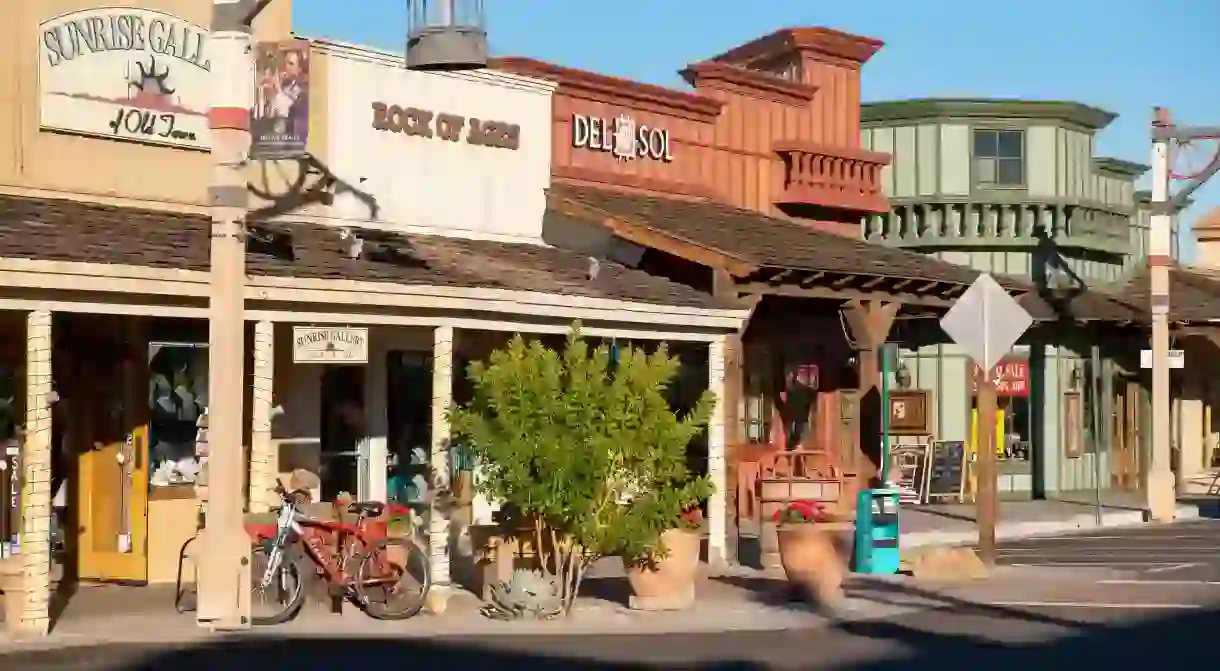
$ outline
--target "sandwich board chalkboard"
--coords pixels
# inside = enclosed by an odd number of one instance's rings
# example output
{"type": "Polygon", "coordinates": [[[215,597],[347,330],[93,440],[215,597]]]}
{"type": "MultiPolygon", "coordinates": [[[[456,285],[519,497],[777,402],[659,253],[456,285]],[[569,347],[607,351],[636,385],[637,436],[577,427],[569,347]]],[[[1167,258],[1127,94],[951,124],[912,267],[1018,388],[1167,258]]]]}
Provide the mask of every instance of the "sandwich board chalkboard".
{"type": "Polygon", "coordinates": [[[952,498],[961,501],[966,478],[966,456],[965,441],[937,441],[932,444],[928,462],[928,481],[926,495],[928,499],[937,499],[952,498]]]}
{"type": "Polygon", "coordinates": [[[899,503],[913,505],[924,503],[927,486],[929,445],[924,444],[900,444],[891,448],[889,456],[890,460],[890,479],[899,491],[899,503]]]}

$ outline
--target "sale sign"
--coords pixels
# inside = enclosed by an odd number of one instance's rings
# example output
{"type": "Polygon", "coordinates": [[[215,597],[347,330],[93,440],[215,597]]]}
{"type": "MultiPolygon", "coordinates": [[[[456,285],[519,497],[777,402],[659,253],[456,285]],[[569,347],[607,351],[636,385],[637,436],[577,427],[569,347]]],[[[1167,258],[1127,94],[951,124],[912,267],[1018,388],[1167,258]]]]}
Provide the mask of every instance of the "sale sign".
{"type": "MultiPolygon", "coordinates": [[[[1029,364],[1028,359],[1004,358],[990,371],[990,377],[996,389],[997,396],[1004,397],[1029,397],[1029,364]]],[[[976,364],[973,368],[973,382],[974,392],[977,393],[978,383],[982,375],[982,370],[976,364]]]]}

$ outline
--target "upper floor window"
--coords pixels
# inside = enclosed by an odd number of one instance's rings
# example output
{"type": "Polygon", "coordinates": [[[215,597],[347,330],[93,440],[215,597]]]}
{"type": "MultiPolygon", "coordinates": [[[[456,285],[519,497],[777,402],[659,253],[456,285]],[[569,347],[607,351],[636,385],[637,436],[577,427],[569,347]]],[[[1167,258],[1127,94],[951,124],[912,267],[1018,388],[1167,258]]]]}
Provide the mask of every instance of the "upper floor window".
{"type": "Polygon", "coordinates": [[[1019,130],[974,130],[974,150],[975,178],[978,185],[1005,187],[1025,185],[1024,160],[1024,132],[1019,130]]]}

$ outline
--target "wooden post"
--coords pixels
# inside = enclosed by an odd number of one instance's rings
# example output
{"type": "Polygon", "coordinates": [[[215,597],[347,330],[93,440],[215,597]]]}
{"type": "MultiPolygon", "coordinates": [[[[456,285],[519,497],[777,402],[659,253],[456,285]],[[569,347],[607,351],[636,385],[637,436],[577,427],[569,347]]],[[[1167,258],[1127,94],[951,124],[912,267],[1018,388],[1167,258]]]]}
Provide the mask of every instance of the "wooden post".
{"type": "Polygon", "coordinates": [[[994,565],[996,554],[996,529],[998,506],[996,472],[997,468],[995,436],[997,405],[996,391],[991,370],[986,370],[979,376],[977,400],[978,426],[978,440],[976,448],[976,456],[978,488],[976,496],[976,517],[978,540],[978,550],[981,560],[988,566],[994,565]]]}
{"type": "Polygon", "coordinates": [[[879,434],[881,413],[887,410],[880,407],[879,380],[881,347],[887,339],[901,305],[897,303],[885,303],[879,300],[860,301],[849,302],[844,310],[846,321],[857,350],[858,370],[858,391],[854,422],[854,449],[853,461],[858,483],[857,491],[869,487],[880,471],[879,434]]]}

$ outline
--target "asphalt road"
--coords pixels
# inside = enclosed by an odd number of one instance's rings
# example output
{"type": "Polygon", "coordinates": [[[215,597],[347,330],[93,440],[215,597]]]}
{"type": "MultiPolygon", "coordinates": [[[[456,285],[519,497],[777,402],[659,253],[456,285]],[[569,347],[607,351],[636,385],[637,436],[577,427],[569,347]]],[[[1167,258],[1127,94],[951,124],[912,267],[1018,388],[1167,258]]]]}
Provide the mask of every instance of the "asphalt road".
{"type": "Polygon", "coordinates": [[[1169,525],[1118,529],[1105,529],[1077,534],[1002,543],[998,552],[998,563],[1009,565],[1077,569],[1105,569],[1125,575],[1134,581],[1172,583],[1220,584],[1220,520],[1200,520],[1169,525]]]}

